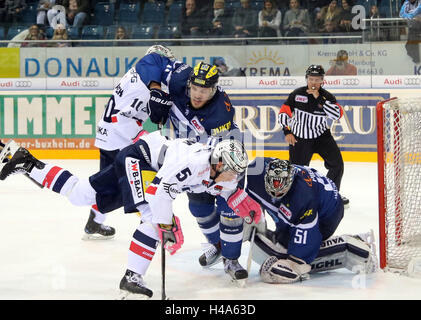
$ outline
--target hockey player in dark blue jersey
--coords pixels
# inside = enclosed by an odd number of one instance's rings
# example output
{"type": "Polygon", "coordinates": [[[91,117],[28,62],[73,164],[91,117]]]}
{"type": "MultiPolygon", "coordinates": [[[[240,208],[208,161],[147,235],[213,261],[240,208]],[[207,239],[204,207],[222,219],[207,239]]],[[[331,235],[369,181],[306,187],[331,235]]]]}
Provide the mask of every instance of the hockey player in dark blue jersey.
{"type": "MultiPolygon", "coordinates": [[[[213,143],[221,139],[233,138],[242,141],[242,136],[234,123],[234,117],[235,111],[227,94],[217,85],[219,77],[217,67],[201,62],[193,68],[187,65],[176,62],[161,63],[157,60],[156,67],[152,69],[148,76],[151,77],[155,74],[156,87],[152,85],[151,94],[151,99],[149,103],[150,118],[153,122],[164,124],[169,116],[176,138],[191,138],[203,143],[213,143]],[[167,86],[169,95],[167,96],[162,89],[158,87],[158,81],[167,86]],[[162,103],[166,98],[173,103],[170,110],[167,103],[162,103]]],[[[226,272],[236,279],[244,279],[248,277],[247,271],[239,264],[237,260],[241,253],[243,219],[235,214],[226,204],[226,202],[207,193],[198,194],[188,193],[190,211],[197,220],[200,228],[209,244],[199,261],[202,266],[209,267],[223,259],[226,272]],[[226,270],[235,270],[230,273],[226,270]]],[[[160,56],[155,59],[165,61],[165,57],[160,56]]]]}
{"type": "Polygon", "coordinates": [[[334,183],[329,179],[312,168],[290,164],[289,161],[272,158],[256,158],[248,167],[246,192],[255,200],[260,203],[262,207],[275,223],[276,231],[267,230],[263,227],[255,238],[255,244],[253,251],[253,259],[261,265],[260,273],[263,281],[271,283],[290,283],[305,278],[308,273],[345,267],[355,271],[373,272],[376,267],[375,253],[372,246],[374,239],[372,233],[356,236],[347,235],[332,237],[343,217],[344,207],[342,200],[334,183]]]}

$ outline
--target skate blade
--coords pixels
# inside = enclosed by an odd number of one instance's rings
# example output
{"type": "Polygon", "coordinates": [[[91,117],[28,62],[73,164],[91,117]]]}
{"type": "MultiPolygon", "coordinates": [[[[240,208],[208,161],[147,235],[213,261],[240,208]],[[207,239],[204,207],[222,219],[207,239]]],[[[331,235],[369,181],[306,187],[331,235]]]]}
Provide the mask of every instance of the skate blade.
{"type": "Polygon", "coordinates": [[[89,234],[85,233],[82,237],[82,240],[87,241],[108,240],[114,239],[115,235],[108,236],[104,236],[99,234],[89,234]]]}
{"type": "Polygon", "coordinates": [[[19,147],[19,146],[15,141],[11,140],[1,149],[0,156],[0,172],[2,171],[4,167],[10,159],[12,159],[15,153],[18,151],[19,147]]]}
{"type": "Polygon", "coordinates": [[[119,300],[148,300],[151,298],[147,296],[142,294],[136,294],[130,293],[126,291],[120,289],[119,300]]]}

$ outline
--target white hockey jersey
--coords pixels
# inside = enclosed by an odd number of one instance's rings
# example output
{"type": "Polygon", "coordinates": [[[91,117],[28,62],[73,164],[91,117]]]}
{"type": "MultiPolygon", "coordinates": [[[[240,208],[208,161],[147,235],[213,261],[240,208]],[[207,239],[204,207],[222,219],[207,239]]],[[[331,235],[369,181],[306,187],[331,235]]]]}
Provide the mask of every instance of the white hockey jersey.
{"type": "Polygon", "coordinates": [[[145,193],[145,199],[148,203],[153,213],[152,222],[157,223],[171,224],[172,214],[173,216],[172,203],[177,195],[183,192],[201,193],[206,192],[216,196],[220,195],[226,199],[237,187],[238,181],[236,180],[215,183],[210,177],[210,157],[212,150],[211,146],[186,139],[164,140],[164,137],[159,138],[159,132],[154,132],[141,139],[147,142],[150,150],[152,167],[158,166],[159,161],[159,156],[165,152],[161,166],[156,175],[151,185],[150,184],[145,193]]]}
{"type": "Polygon", "coordinates": [[[149,118],[148,111],[148,104],[150,97],[150,92],[148,88],[151,82],[160,83],[164,85],[170,80],[172,71],[182,62],[177,61],[173,61],[154,53],[145,56],[138,61],[135,66],[126,73],[115,88],[104,111],[102,119],[98,122],[95,145],[97,147],[109,151],[121,149],[133,143],[143,129],[144,122],[149,118]]]}
{"type": "Polygon", "coordinates": [[[143,128],[143,124],[149,117],[147,110],[147,103],[150,97],[149,90],[140,78],[134,67],[123,76],[119,83],[114,89],[113,93],[109,100],[104,112],[102,119],[98,122],[96,135],[95,146],[108,151],[121,149],[131,144],[143,128]]]}

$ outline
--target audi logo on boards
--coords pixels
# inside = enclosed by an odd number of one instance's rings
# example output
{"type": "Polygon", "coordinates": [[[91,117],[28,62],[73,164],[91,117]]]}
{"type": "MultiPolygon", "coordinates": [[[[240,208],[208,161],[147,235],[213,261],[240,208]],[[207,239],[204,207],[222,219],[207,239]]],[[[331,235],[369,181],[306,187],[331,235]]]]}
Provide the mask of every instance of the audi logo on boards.
{"type": "Polygon", "coordinates": [[[32,82],[28,80],[18,80],[14,82],[15,86],[16,87],[23,88],[27,88],[32,87],[32,82]]]}
{"type": "Polygon", "coordinates": [[[84,87],[99,87],[99,81],[97,80],[83,80],[81,84],[83,88],[84,87]]]}
{"type": "Polygon", "coordinates": [[[404,84],[407,85],[421,85],[421,79],[419,78],[405,78],[404,80],[404,84]]]}
{"type": "Polygon", "coordinates": [[[227,79],[220,79],[218,83],[219,86],[233,86],[234,83],[233,80],[227,79]]]}
{"type": "Polygon", "coordinates": [[[296,86],[297,84],[297,80],[295,79],[279,79],[278,83],[279,83],[280,86],[296,86]]]}
{"type": "Polygon", "coordinates": [[[360,82],[359,79],[353,78],[349,79],[342,79],[342,85],[349,86],[355,86],[359,85],[360,82]]]}

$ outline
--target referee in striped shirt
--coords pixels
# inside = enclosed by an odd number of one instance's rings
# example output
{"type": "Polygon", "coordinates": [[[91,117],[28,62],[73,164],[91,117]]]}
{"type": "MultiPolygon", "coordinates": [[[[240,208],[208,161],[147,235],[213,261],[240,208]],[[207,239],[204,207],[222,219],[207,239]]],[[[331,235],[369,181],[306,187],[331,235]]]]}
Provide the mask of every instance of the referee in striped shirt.
{"type": "MultiPolygon", "coordinates": [[[[325,73],[323,67],[319,65],[310,65],[306,71],[306,75],[307,86],[298,88],[291,93],[279,111],[278,120],[282,127],[285,135],[285,140],[289,145],[289,152],[290,162],[294,164],[309,166],[312,157],[314,153],[319,154],[324,160],[326,169],[328,169],[327,177],[333,181],[339,190],[344,170],[344,163],[340,150],[329,129],[327,119],[336,120],[340,119],[343,114],[343,108],[338,104],[334,95],[322,88],[325,73]]],[[[348,204],[349,200],[342,196],[344,205],[348,204]]]]}

